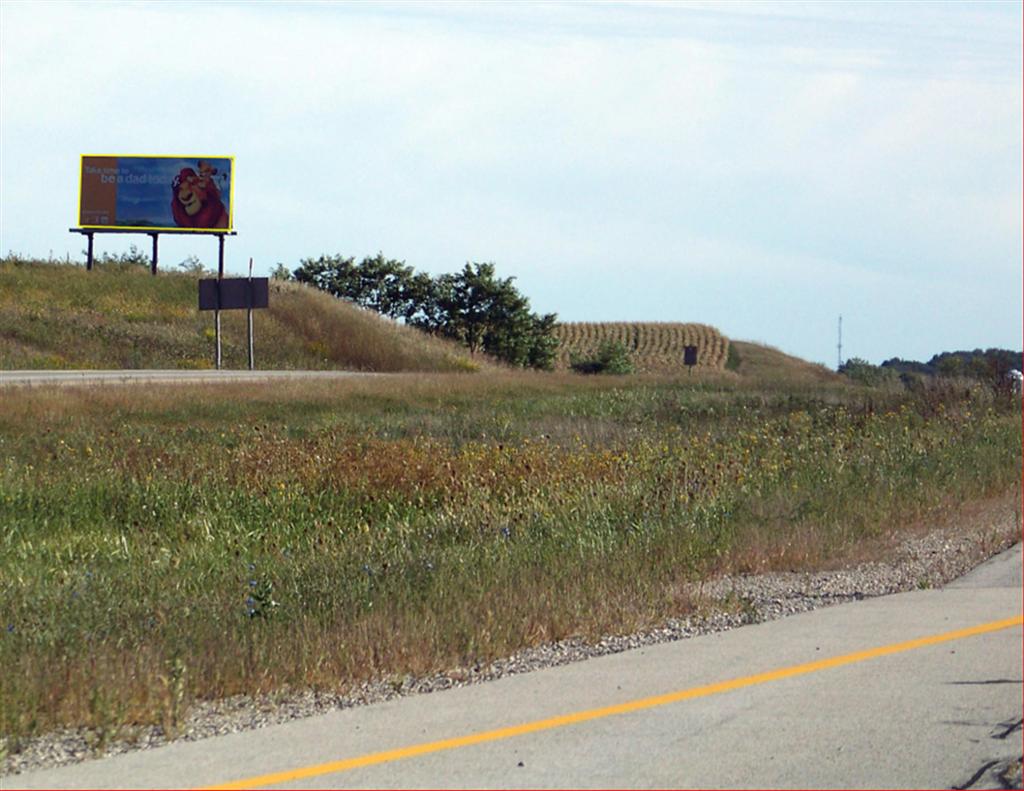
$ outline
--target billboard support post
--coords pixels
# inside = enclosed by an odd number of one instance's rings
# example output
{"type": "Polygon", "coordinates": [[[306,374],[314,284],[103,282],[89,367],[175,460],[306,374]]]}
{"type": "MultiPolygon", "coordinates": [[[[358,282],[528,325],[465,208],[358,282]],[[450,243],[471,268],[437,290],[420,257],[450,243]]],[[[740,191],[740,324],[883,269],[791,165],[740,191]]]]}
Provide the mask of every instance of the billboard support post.
{"type": "Polygon", "coordinates": [[[88,244],[86,266],[88,271],[92,270],[94,261],[93,252],[93,238],[95,234],[122,233],[145,233],[152,237],[153,243],[152,248],[151,271],[155,276],[157,269],[157,239],[160,234],[173,234],[197,236],[203,235],[208,236],[217,236],[219,240],[219,246],[218,267],[220,275],[223,276],[224,260],[224,237],[238,235],[235,231],[215,231],[206,232],[163,230],[156,232],[147,232],[135,230],[108,229],[71,227],[68,232],[84,234],[87,238],[88,244]]]}
{"type": "Polygon", "coordinates": [[[87,271],[91,271],[93,264],[93,253],[94,235],[91,231],[86,233],[87,239],[87,258],[86,265],[87,271]]]}

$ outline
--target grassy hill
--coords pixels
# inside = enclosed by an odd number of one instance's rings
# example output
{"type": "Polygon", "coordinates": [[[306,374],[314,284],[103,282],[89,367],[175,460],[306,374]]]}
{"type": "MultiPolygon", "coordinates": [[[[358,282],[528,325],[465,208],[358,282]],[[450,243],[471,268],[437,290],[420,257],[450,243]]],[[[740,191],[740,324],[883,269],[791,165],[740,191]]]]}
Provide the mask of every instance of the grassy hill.
{"type": "MultiPolygon", "coordinates": [[[[80,266],[0,258],[0,369],[143,368],[211,368],[214,360],[214,313],[197,311],[196,275],[167,271],[154,278],[146,268],[130,265],[104,264],[89,272],[80,266]]],[[[434,372],[474,370],[480,366],[458,345],[425,335],[297,283],[272,281],[269,309],[254,312],[255,358],[261,369],[343,369],[434,372]]],[[[222,347],[225,368],[247,367],[245,311],[222,312],[222,347]]]]}
{"type": "Polygon", "coordinates": [[[715,328],[703,324],[648,322],[608,322],[600,323],[578,322],[558,324],[555,331],[560,345],[555,367],[567,370],[574,355],[583,358],[592,357],[603,342],[620,343],[626,349],[637,372],[644,373],[670,373],[684,370],[683,358],[685,345],[698,346],[698,367],[724,371],[728,357],[729,340],[715,328]]]}
{"type": "MultiPolygon", "coordinates": [[[[0,259],[0,370],[26,369],[145,368],[212,368],[214,355],[213,313],[197,311],[196,275],[166,271],[153,278],[146,267],[108,262],[88,272],[81,266],[11,258],[0,259]]],[[[482,357],[471,358],[460,345],[430,336],[295,282],[271,281],[270,308],[254,313],[256,361],[260,369],[341,369],[428,372],[464,371],[492,367],[482,357]]],[[[623,343],[639,373],[673,374],[683,371],[683,348],[689,344],[698,346],[698,368],[707,371],[732,371],[745,379],[812,384],[840,379],[833,372],[763,345],[729,340],[714,327],[693,323],[618,322],[614,323],[562,323],[555,328],[560,345],[555,369],[568,370],[572,355],[591,356],[603,340],[623,343]]],[[[222,315],[223,367],[238,369],[247,367],[245,311],[225,311],[222,315]]]]}
{"type": "Polygon", "coordinates": [[[847,382],[845,378],[821,364],[809,362],[766,345],[745,341],[730,340],[732,362],[728,367],[744,378],[799,384],[814,384],[828,382],[847,382]]]}

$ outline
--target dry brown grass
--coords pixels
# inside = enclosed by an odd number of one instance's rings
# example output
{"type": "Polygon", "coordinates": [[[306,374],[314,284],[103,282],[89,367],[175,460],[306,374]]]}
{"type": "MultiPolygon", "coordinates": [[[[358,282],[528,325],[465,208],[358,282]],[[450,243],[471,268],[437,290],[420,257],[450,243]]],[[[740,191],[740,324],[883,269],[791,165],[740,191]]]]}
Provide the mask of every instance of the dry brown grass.
{"type": "MultiPolygon", "coordinates": [[[[156,278],[140,266],[104,265],[88,272],[80,266],[10,259],[0,259],[0,369],[143,368],[209,368],[214,364],[214,314],[197,310],[197,276],[178,272],[161,272],[156,278]]],[[[274,281],[268,309],[254,312],[256,363],[262,369],[349,369],[373,371],[440,372],[477,370],[489,364],[472,357],[457,344],[408,328],[301,284],[274,281]]],[[[246,319],[244,311],[225,311],[222,315],[223,364],[227,369],[247,366],[246,319]]]]}
{"type": "Polygon", "coordinates": [[[1015,535],[1019,537],[1021,529],[1021,489],[1018,485],[1010,491],[965,502],[957,498],[937,498],[933,503],[922,505],[916,516],[911,508],[898,523],[880,525],[874,534],[867,533],[838,547],[828,533],[812,523],[793,524],[778,519],[761,524],[757,530],[745,530],[737,539],[735,550],[713,573],[748,574],[775,572],[818,572],[851,567],[860,564],[890,562],[899,557],[902,548],[907,542],[938,531],[948,538],[971,536],[981,544],[984,555],[991,555],[1005,548],[1008,538],[1015,535]]]}
{"type": "Polygon", "coordinates": [[[320,359],[325,367],[343,367],[355,370],[425,372],[454,371],[471,371],[494,366],[482,359],[471,359],[467,351],[454,342],[434,337],[343,301],[303,284],[283,281],[274,281],[268,314],[292,334],[303,341],[306,351],[320,359]]]}
{"type": "Polygon", "coordinates": [[[813,385],[827,383],[841,383],[848,380],[820,364],[812,363],[785,353],[771,346],[747,341],[730,340],[740,363],[735,371],[743,377],[771,383],[783,383],[797,385],[813,385]]]}

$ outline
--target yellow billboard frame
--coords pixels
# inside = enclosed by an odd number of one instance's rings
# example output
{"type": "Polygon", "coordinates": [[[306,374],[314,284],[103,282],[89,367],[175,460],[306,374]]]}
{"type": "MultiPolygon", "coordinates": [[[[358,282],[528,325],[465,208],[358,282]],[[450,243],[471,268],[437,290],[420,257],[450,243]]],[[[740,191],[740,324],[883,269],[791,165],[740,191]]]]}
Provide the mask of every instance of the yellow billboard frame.
{"type": "Polygon", "coordinates": [[[78,209],[78,219],[81,220],[84,161],[85,157],[110,158],[179,159],[186,160],[221,159],[230,161],[230,175],[228,213],[228,227],[223,229],[211,228],[184,228],[176,226],[133,226],[81,224],[76,227],[86,230],[101,232],[135,232],[146,233],[157,232],[187,234],[217,234],[234,235],[233,219],[235,190],[235,155],[181,155],[105,154],[80,154],[78,209]]]}

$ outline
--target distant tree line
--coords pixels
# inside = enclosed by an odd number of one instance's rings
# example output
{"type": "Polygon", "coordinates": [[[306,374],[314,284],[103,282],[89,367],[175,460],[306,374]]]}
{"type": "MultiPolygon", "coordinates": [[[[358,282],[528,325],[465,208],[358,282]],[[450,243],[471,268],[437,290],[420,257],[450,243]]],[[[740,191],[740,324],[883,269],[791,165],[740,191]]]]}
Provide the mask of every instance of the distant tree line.
{"type": "Polygon", "coordinates": [[[893,370],[900,374],[909,373],[930,376],[963,376],[980,379],[989,378],[1004,378],[1010,370],[1021,370],[1024,366],[1023,353],[1004,349],[991,348],[984,350],[945,352],[935,355],[926,363],[892,358],[882,363],[881,367],[893,370]]]}
{"type": "Polygon", "coordinates": [[[356,263],[355,258],[338,255],[302,259],[299,267],[289,274],[282,264],[274,272],[275,277],[288,277],[427,332],[461,342],[472,353],[483,352],[515,366],[549,369],[553,367],[558,345],[554,332],[557,314],[538,315],[530,311],[529,301],[513,285],[514,278],[498,278],[494,263],[467,263],[459,272],[433,277],[399,261],[379,254],[356,263]]]}
{"type": "Polygon", "coordinates": [[[890,381],[902,381],[906,384],[918,379],[938,377],[962,377],[999,382],[1005,379],[1009,370],[1024,370],[1024,353],[1003,349],[992,348],[984,350],[945,352],[935,355],[927,362],[892,358],[877,366],[859,358],[851,358],[840,366],[838,372],[864,384],[875,385],[890,381]]]}

